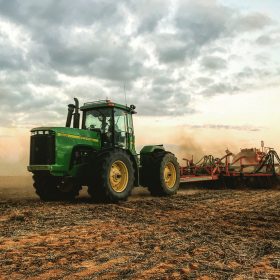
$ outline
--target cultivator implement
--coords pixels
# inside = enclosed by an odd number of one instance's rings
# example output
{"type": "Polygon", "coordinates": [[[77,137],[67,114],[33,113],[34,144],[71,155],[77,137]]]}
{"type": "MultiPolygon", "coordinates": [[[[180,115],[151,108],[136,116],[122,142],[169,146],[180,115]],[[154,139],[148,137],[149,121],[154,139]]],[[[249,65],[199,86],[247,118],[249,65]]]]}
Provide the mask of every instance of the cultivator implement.
{"type": "Polygon", "coordinates": [[[216,162],[220,159],[216,159],[211,155],[207,155],[203,157],[196,163],[194,163],[193,158],[191,160],[185,159],[184,159],[186,162],[186,166],[180,168],[180,173],[181,177],[180,181],[181,183],[196,182],[203,182],[216,181],[219,179],[220,167],[218,163],[216,162]]]}
{"type": "Polygon", "coordinates": [[[236,155],[227,150],[226,155],[221,158],[216,158],[211,155],[203,156],[198,162],[194,163],[193,159],[183,159],[186,161],[186,165],[180,168],[180,183],[198,183],[203,186],[209,186],[213,187],[217,186],[232,187],[264,187],[266,188],[278,185],[280,178],[280,159],[276,151],[271,148],[262,148],[261,150],[255,148],[251,149],[243,149],[236,155]]]}

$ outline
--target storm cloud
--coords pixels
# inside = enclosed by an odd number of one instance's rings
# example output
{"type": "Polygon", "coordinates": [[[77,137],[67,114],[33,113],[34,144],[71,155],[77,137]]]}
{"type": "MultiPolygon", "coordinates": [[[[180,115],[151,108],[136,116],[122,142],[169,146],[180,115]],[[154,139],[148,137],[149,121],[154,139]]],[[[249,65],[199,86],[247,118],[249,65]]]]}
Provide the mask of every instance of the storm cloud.
{"type": "Polygon", "coordinates": [[[136,104],[141,115],[156,116],[178,116],[195,112],[191,100],[197,96],[208,97],[221,94],[233,94],[245,90],[255,82],[255,86],[265,80],[279,77],[279,70],[266,66],[257,57],[270,55],[269,43],[279,44],[279,34],[267,35],[273,30],[277,30],[278,23],[267,15],[260,12],[249,12],[245,13],[214,0],[202,1],[172,1],[166,0],[138,1],[86,0],[70,2],[65,0],[58,1],[48,0],[42,2],[35,0],[0,0],[0,108],[3,115],[0,122],[0,126],[24,126],[29,127],[36,124],[64,124],[66,106],[74,96],[80,97],[82,101],[110,98],[118,102],[124,102],[124,89],[130,102],[136,104]]]}

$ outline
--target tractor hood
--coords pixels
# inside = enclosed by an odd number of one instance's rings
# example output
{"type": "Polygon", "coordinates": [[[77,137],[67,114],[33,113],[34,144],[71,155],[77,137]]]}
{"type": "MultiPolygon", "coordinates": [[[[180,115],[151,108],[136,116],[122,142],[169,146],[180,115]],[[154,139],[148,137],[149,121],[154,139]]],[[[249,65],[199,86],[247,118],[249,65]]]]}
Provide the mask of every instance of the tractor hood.
{"type": "Polygon", "coordinates": [[[73,175],[74,169],[69,168],[74,155],[79,157],[79,153],[75,154],[79,149],[90,150],[100,150],[101,146],[101,136],[99,132],[95,131],[83,130],[75,128],[61,127],[38,127],[31,130],[31,143],[30,164],[27,169],[32,172],[43,171],[49,171],[52,175],[59,176],[66,176],[73,175]]]}
{"type": "Polygon", "coordinates": [[[50,134],[54,133],[57,139],[62,145],[63,141],[67,145],[89,145],[95,148],[99,149],[101,145],[100,137],[101,137],[99,132],[86,130],[74,128],[62,127],[36,127],[38,128],[33,128],[31,131],[32,135],[37,134],[50,134]]]}

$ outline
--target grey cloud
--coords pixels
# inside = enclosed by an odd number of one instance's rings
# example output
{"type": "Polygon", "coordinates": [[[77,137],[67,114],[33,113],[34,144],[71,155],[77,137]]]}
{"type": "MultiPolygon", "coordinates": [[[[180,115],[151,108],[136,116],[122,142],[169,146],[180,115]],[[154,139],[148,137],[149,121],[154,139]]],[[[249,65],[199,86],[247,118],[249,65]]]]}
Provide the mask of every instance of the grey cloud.
{"type": "Polygon", "coordinates": [[[46,123],[46,121],[51,122],[55,117],[60,118],[63,116],[62,112],[57,104],[59,100],[59,91],[56,96],[49,95],[43,95],[37,92],[34,92],[32,88],[26,85],[17,85],[15,88],[11,85],[0,85],[0,110],[2,113],[1,121],[0,122],[0,126],[5,127],[15,126],[24,127],[28,127],[28,124],[32,123],[33,124],[46,123]]]}
{"type": "Polygon", "coordinates": [[[57,71],[70,75],[78,76],[81,75],[95,75],[107,79],[131,79],[139,75],[140,71],[141,65],[134,57],[126,41],[122,39],[122,44],[118,47],[113,38],[116,34],[107,31],[104,26],[114,26],[125,23],[123,16],[120,12],[120,4],[110,1],[84,1],[69,3],[69,1],[61,1],[58,3],[54,1],[46,1],[42,5],[35,1],[24,2],[20,1],[0,1],[1,10],[0,14],[12,19],[26,27],[30,32],[35,43],[32,50],[34,55],[29,59],[36,63],[44,63],[51,66],[57,71]],[[82,34],[77,36],[73,35],[74,28],[89,27],[93,25],[98,33],[82,34]],[[17,10],[14,6],[18,6],[17,10]]]}
{"type": "Polygon", "coordinates": [[[142,113],[140,115],[155,116],[177,116],[194,113],[194,109],[190,108],[189,104],[190,102],[190,96],[185,94],[182,94],[178,93],[177,95],[173,95],[170,99],[165,99],[163,95],[161,99],[155,100],[148,98],[150,97],[140,100],[138,100],[137,105],[137,110],[142,113]]]}
{"type": "Polygon", "coordinates": [[[208,43],[217,40],[226,30],[226,24],[231,15],[232,11],[225,6],[217,5],[211,0],[209,5],[205,5],[205,1],[197,1],[193,2],[189,1],[180,1],[174,19],[174,24],[177,30],[175,34],[159,34],[156,38],[152,38],[156,46],[160,61],[163,63],[184,63],[186,59],[193,59],[199,56],[201,48],[208,43]]]}
{"type": "Polygon", "coordinates": [[[65,34],[66,30],[61,30],[62,34],[58,37],[52,36],[48,36],[45,52],[47,59],[47,63],[55,70],[73,76],[95,76],[102,79],[113,80],[130,80],[138,77],[143,70],[143,66],[141,62],[144,57],[143,53],[135,53],[128,44],[129,40],[125,40],[110,32],[106,31],[96,37],[94,33],[87,34],[87,36],[75,35],[73,30],[68,30],[68,38],[65,34]],[[121,42],[115,42],[114,36],[118,37],[117,40],[121,40],[121,42]]]}
{"type": "Polygon", "coordinates": [[[253,69],[249,67],[246,67],[241,70],[243,71],[241,71],[236,75],[240,78],[249,78],[253,76],[254,75],[254,71],[253,69]]]}
{"type": "Polygon", "coordinates": [[[103,79],[108,79],[122,81],[126,81],[135,79],[140,77],[141,75],[142,69],[142,65],[140,62],[132,61],[134,60],[130,57],[126,57],[126,59],[120,55],[116,55],[116,59],[109,59],[101,58],[96,61],[97,62],[92,65],[91,71],[92,69],[92,74],[103,79]]]}
{"type": "Polygon", "coordinates": [[[216,83],[207,87],[207,88],[200,92],[202,95],[210,97],[216,95],[220,94],[227,93],[231,94],[240,90],[241,89],[237,86],[227,83],[216,83]]]}
{"type": "Polygon", "coordinates": [[[62,85],[62,82],[60,81],[56,72],[49,68],[42,67],[42,68],[31,67],[27,70],[29,71],[18,69],[14,69],[12,75],[11,75],[9,70],[6,69],[4,73],[0,74],[0,88],[2,83],[4,87],[10,86],[10,90],[16,90],[17,87],[20,88],[24,85],[30,84],[37,86],[51,86],[58,87],[62,85]]]}
{"type": "Polygon", "coordinates": [[[259,36],[256,40],[256,43],[260,45],[270,45],[273,41],[273,39],[269,36],[265,35],[261,35],[263,36],[259,36]]]}
{"type": "Polygon", "coordinates": [[[26,77],[26,81],[27,81],[38,86],[53,86],[58,87],[63,85],[64,84],[60,81],[56,72],[49,69],[39,68],[41,69],[33,69],[28,73],[31,74],[26,77]]]}
{"type": "Polygon", "coordinates": [[[189,59],[195,57],[197,54],[197,48],[192,40],[188,38],[184,39],[180,38],[179,34],[161,34],[151,39],[155,44],[156,49],[158,57],[160,62],[165,64],[168,63],[173,63],[176,65],[184,64],[186,58],[189,59]]]}
{"type": "Polygon", "coordinates": [[[220,53],[225,54],[227,53],[227,49],[224,48],[219,46],[214,46],[216,47],[210,48],[209,47],[208,52],[211,53],[220,53]]]}
{"type": "MultiPolygon", "coordinates": [[[[24,50],[15,44],[4,34],[0,33],[0,96],[2,113],[16,107],[18,121],[24,124],[33,124],[32,114],[39,108],[44,114],[36,116],[38,122],[54,122],[65,118],[65,107],[73,96],[88,100],[110,97],[123,102],[123,83],[126,84],[128,99],[137,104],[141,114],[153,116],[168,115],[172,116],[188,114],[194,112],[190,102],[192,94],[201,94],[207,96],[236,92],[250,76],[264,77],[267,72],[254,69],[252,73],[245,69],[238,74],[230,76],[225,82],[219,70],[226,70],[228,60],[218,56],[229,57],[228,51],[219,40],[224,39],[233,40],[243,33],[250,31],[258,31],[259,40],[265,42],[265,28],[274,23],[263,14],[251,14],[243,15],[237,10],[231,9],[217,1],[189,1],[179,0],[177,8],[173,1],[166,0],[138,1],[86,0],[71,2],[67,0],[55,1],[51,0],[41,1],[0,0],[0,18],[21,27],[21,32],[28,34],[28,43],[24,50]],[[199,77],[191,72],[191,66],[201,63],[199,77]],[[137,81],[144,81],[140,90],[137,81]],[[150,54],[154,60],[151,64],[150,54]],[[66,81],[60,78],[65,75],[66,81]],[[71,84],[72,79],[76,84],[71,84]]],[[[7,113],[2,121],[2,125],[14,124],[13,116],[7,113]]]]}
{"type": "Polygon", "coordinates": [[[4,47],[0,46],[0,53],[1,51],[0,60],[0,71],[10,71],[14,69],[18,69],[17,70],[21,69],[25,69],[27,68],[27,64],[26,66],[24,59],[17,51],[18,50],[11,50],[7,49],[7,46],[4,47]]]}
{"type": "Polygon", "coordinates": [[[200,77],[195,80],[199,83],[197,84],[200,84],[202,86],[206,86],[214,82],[213,79],[206,77],[200,77]]]}
{"type": "Polygon", "coordinates": [[[43,109],[57,101],[55,99],[48,96],[43,96],[32,92],[32,89],[27,86],[23,86],[17,89],[14,89],[10,87],[0,87],[0,108],[8,108],[11,110],[16,110],[20,111],[25,112],[32,108],[39,108],[43,109]]]}
{"type": "Polygon", "coordinates": [[[202,59],[201,63],[204,68],[212,70],[218,70],[226,68],[227,66],[226,60],[223,59],[223,58],[216,56],[207,56],[202,59]]]}
{"type": "Polygon", "coordinates": [[[226,27],[226,24],[232,16],[233,11],[227,7],[217,4],[216,1],[204,1],[200,0],[195,2],[187,1],[181,1],[175,18],[176,23],[178,27],[183,38],[189,38],[194,41],[198,45],[203,45],[208,42],[214,40],[220,36],[224,31],[226,27]]]}
{"type": "Polygon", "coordinates": [[[8,36],[0,33],[0,71],[4,71],[21,70],[26,69],[28,68],[28,64],[24,57],[24,56],[21,49],[14,46],[11,46],[10,43],[8,36]]]}
{"type": "Polygon", "coordinates": [[[154,77],[153,82],[154,85],[165,85],[172,84],[174,83],[174,79],[171,78],[166,75],[167,76],[160,75],[162,76],[154,77]]]}
{"type": "Polygon", "coordinates": [[[167,47],[161,48],[160,47],[158,48],[159,56],[160,60],[165,63],[176,62],[176,63],[180,62],[184,62],[186,55],[187,51],[185,46],[171,46],[167,47]]]}
{"type": "Polygon", "coordinates": [[[138,23],[137,30],[138,34],[146,33],[150,33],[154,31],[157,27],[160,21],[168,15],[170,8],[170,2],[167,0],[158,0],[148,1],[150,0],[139,1],[127,0],[129,1],[125,1],[127,7],[134,16],[138,19],[138,23]]]}
{"type": "Polygon", "coordinates": [[[267,64],[270,60],[271,59],[270,56],[265,53],[259,53],[261,54],[257,54],[255,57],[255,60],[262,63],[263,64],[267,64]]]}
{"type": "Polygon", "coordinates": [[[234,27],[233,28],[238,31],[248,32],[251,31],[259,30],[267,26],[268,25],[272,24],[272,20],[267,16],[261,13],[252,13],[254,14],[249,14],[242,16],[238,17],[234,23],[234,27]]]}
{"type": "MultiPolygon", "coordinates": [[[[200,1],[179,1],[179,5],[174,20],[177,30],[176,34],[161,34],[155,41],[160,61],[164,63],[184,63],[185,59],[194,59],[200,55],[202,47],[215,41],[221,38],[234,38],[237,32],[246,32],[250,31],[261,30],[272,23],[272,20],[268,17],[260,13],[253,13],[245,15],[241,15],[236,11],[220,4],[216,1],[200,1]]],[[[211,50],[212,53],[219,52],[226,53],[225,48],[217,47],[211,50]]]]}
{"type": "MultiPolygon", "coordinates": [[[[70,97],[69,98],[69,103],[72,103],[74,97],[78,97],[79,99],[82,103],[87,102],[94,101],[92,100],[97,100],[109,98],[113,97],[107,94],[102,87],[98,86],[88,85],[78,85],[65,90],[65,94],[70,97]]],[[[110,91],[112,95],[116,92],[112,88],[110,91]]]]}
{"type": "Polygon", "coordinates": [[[118,12],[119,5],[114,1],[106,0],[101,1],[95,0],[83,0],[70,2],[66,0],[60,0],[59,2],[51,0],[46,0],[42,2],[35,0],[24,1],[16,0],[12,1],[0,0],[1,14],[8,17],[21,24],[32,26],[39,29],[48,25],[52,26],[63,25],[79,26],[84,25],[91,25],[96,22],[101,21],[110,25],[116,22],[121,16],[118,12]]]}
{"type": "Polygon", "coordinates": [[[167,101],[175,95],[176,95],[176,91],[172,87],[168,86],[161,86],[157,85],[152,88],[152,93],[151,91],[150,97],[151,99],[157,101],[155,100],[164,99],[166,101],[167,101]]]}
{"type": "Polygon", "coordinates": [[[252,86],[251,84],[257,83],[255,81],[263,80],[267,78],[271,78],[276,77],[278,76],[277,69],[270,67],[270,57],[267,56],[263,54],[258,54],[260,55],[254,56],[255,60],[261,64],[261,66],[249,67],[250,66],[245,67],[238,72],[234,74],[232,78],[234,80],[236,77],[236,83],[243,85],[247,83],[247,84],[246,88],[248,86],[250,81],[250,87],[252,86]]]}
{"type": "Polygon", "coordinates": [[[142,115],[147,116],[177,116],[189,114],[194,113],[194,109],[190,107],[191,96],[187,92],[183,91],[173,83],[174,84],[169,85],[163,84],[154,84],[151,89],[145,88],[140,90],[136,90],[132,95],[128,94],[128,100],[134,100],[131,103],[135,104],[138,112],[142,115]]]}

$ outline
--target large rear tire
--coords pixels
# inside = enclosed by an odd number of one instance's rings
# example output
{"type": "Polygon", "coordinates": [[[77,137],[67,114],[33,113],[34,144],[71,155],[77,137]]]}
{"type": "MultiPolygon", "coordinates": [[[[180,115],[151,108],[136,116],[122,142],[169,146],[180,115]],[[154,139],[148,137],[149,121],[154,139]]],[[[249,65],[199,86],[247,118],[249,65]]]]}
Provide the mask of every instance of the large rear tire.
{"type": "Polygon", "coordinates": [[[116,151],[112,151],[102,155],[95,163],[93,173],[94,173],[92,182],[88,188],[88,192],[92,198],[93,201],[100,202],[114,202],[126,200],[131,193],[133,187],[134,181],[134,170],[132,162],[128,154],[120,149],[116,151]]]}
{"type": "Polygon", "coordinates": [[[141,156],[141,172],[140,170],[141,184],[147,188],[153,196],[168,196],[176,194],[179,187],[180,181],[180,172],[179,165],[176,157],[172,153],[164,151],[156,151],[156,152],[149,154],[141,156]]]}
{"type": "Polygon", "coordinates": [[[77,184],[74,180],[64,179],[63,178],[50,175],[46,175],[36,174],[33,177],[34,183],[33,185],[35,189],[37,194],[40,198],[41,200],[46,201],[74,200],[76,196],[78,196],[81,185],[77,184]]]}

